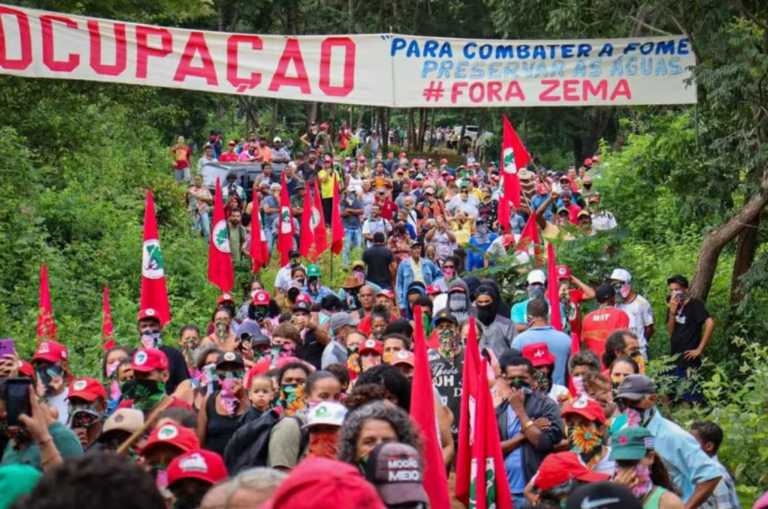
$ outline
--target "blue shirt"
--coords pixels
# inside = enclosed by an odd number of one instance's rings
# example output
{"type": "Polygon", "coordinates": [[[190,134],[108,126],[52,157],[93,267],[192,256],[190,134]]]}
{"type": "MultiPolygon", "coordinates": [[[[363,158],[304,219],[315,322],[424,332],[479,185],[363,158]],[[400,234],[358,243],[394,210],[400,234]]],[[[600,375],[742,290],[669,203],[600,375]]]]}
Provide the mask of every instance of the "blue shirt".
{"type": "MultiPolygon", "coordinates": [[[[361,216],[357,215],[348,215],[350,216],[342,217],[343,228],[347,229],[362,229],[361,216]]],[[[359,200],[355,199],[352,205],[348,205],[346,201],[340,202],[340,211],[343,212],[348,208],[362,211],[364,207],[363,203],[359,200]]]]}
{"type": "MultiPolygon", "coordinates": [[[[530,299],[527,299],[512,306],[511,313],[511,318],[514,323],[527,324],[527,306],[530,299]]],[[[560,305],[561,311],[560,317],[561,315],[562,324],[566,333],[570,333],[570,323],[567,319],[566,309],[564,304],[561,301],[560,305]]],[[[546,300],[546,294],[543,298],[546,300]]],[[[551,308],[549,316],[551,317],[551,308]]]]}
{"type": "Polygon", "coordinates": [[[517,335],[512,342],[512,348],[520,350],[525,346],[530,344],[543,342],[547,344],[549,350],[556,358],[553,375],[553,384],[566,385],[565,379],[567,363],[570,356],[571,344],[571,338],[566,334],[555,329],[550,325],[542,327],[533,327],[517,335]]]}
{"type": "Polygon", "coordinates": [[[705,454],[695,438],[675,423],[664,418],[657,409],[654,409],[654,415],[646,427],[654,436],[654,449],[664,462],[674,483],[682,492],[682,500],[685,504],[694,493],[697,484],[722,476],[720,471],[715,462],[705,454]]]}
{"type": "MultiPolygon", "coordinates": [[[[515,494],[519,494],[523,493],[526,485],[522,462],[522,447],[518,447],[505,457],[504,462],[507,478],[511,493],[515,494]]],[[[507,432],[509,437],[517,436],[521,431],[521,425],[519,419],[513,410],[511,405],[507,406],[507,432]]]]}

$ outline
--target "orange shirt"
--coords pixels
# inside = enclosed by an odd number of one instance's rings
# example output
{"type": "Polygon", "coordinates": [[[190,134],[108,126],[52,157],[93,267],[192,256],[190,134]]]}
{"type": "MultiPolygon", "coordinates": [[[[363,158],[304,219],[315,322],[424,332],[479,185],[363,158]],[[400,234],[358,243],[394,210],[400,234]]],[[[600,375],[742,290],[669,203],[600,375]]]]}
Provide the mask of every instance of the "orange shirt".
{"type": "Polygon", "coordinates": [[[605,348],[605,342],[608,336],[616,330],[629,328],[629,317],[624,311],[611,307],[605,307],[594,311],[588,314],[582,321],[581,336],[582,341],[588,349],[594,352],[601,358],[605,348]]]}
{"type": "Polygon", "coordinates": [[[270,147],[266,146],[262,147],[259,147],[259,151],[261,156],[262,156],[262,162],[271,162],[272,160],[272,151],[270,147]]]}

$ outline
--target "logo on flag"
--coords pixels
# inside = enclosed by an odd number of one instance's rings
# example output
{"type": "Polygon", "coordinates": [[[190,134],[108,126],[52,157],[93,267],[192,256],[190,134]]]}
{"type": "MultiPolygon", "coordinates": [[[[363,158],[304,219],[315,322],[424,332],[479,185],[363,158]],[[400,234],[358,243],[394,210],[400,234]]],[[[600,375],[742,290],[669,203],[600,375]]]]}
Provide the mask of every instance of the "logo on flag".
{"type": "Polygon", "coordinates": [[[510,147],[505,147],[503,155],[504,171],[508,174],[517,174],[517,168],[515,163],[514,150],[510,147]]]}
{"type": "Polygon", "coordinates": [[[144,242],[143,246],[142,269],[143,276],[150,279],[159,279],[164,277],[164,262],[161,247],[158,239],[151,239],[144,242]]]}
{"type": "Polygon", "coordinates": [[[314,230],[319,224],[321,219],[321,215],[319,210],[315,207],[312,207],[311,218],[310,222],[311,228],[314,232],[314,230]]]}
{"type": "Polygon", "coordinates": [[[227,253],[231,252],[229,239],[228,234],[227,224],[225,220],[221,220],[217,222],[213,229],[212,236],[214,245],[219,252],[227,253]]]}
{"type": "Polygon", "coordinates": [[[290,234],[292,229],[290,211],[288,207],[282,207],[281,212],[281,233],[286,234],[290,234]]]}

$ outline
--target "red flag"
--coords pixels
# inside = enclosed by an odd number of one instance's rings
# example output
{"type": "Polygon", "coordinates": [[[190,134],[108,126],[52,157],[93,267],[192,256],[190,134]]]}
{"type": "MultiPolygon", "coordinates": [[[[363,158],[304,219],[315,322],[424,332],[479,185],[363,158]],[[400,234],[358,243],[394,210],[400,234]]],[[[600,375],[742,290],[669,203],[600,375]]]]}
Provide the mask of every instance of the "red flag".
{"type": "MultiPolygon", "coordinates": [[[[520,207],[521,194],[522,188],[517,173],[519,169],[525,168],[531,158],[505,114],[503,118],[502,160],[504,197],[513,204],[516,209],[520,207]]],[[[509,229],[509,218],[510,214],[502,214],[500,209],[499,222],[507,229],[509,229]]]]}
{"type": "Polygon", "coordinates": [[[283,172],[281,184],[281,194],[278,239],[278,249],[281,255],[281,266],[287,265],[289,261],[289,253],[294,245],[294,226],[285,174],[283,172]]]}
{"type": "Polygon", "coordinates": [[[313,216],[311,196],[309,190],[305,190],[305,194],[303,208],[300,235],[300,242],[299,251],[302,257],[308,257],[310,253],[312,244],[314,243],[314,231],[312,227],[312,222],[313,216]]]}
{"type": "Polygon", "coordinates": [[[113,327],[109,299],[109,292],[108,287],[105,287],[103,291],[103,303],[102,326],[102,331],[103,349],[108,350],[114,347],[115,342],[114,339],[113,327]]]}
{"type": "Polygon", "coordinates": [[[212,230],[210,238],[208,268],[208,280],[224,293],[229,293],[234,285],[234,268],[231,253],[228,225],[225,215],[219,178],[216,180],[216,194],[214,198],[214,210],[212,224],[212,230]]]}
{"type": "Polygon", "coordinates": [[[505,191],[506,187],[502,179],[501,187],[498,200],[498,216],[499,226],[502,232],[510,233],[510,226],[511,212],[509,200],[505,197],[505,191]]]}
{"type": "Polygon", "coordinates": [[[531,213],[527,222],[515,247],[515,252],[525,252],[531,256],[535,256],[536,266],[540,266],[542,263],[541,241],[535,214],[531,213]]]}
{"type": "Polygon", "coordinates": [[[550,308],[550,325],[558,331],[563,331],[563,326],[560,303],[558,279],[556,268],[556,263],[553,244],[547,242],[548,269],[547,272],[547,298],[550,308]]]}
{"type": "Polygon", "coordinates": [[[478,395],[473,429],[478,431],[478,435],[471,445],[472,466],[471,477],[475,484],[470,491],[470,507],[481,509],[493,508],[498,509],[513,509],[511,494],[506,475],[499,433],[487,375],[486,362],[479,354],[477,346],[476,330],[473,322],[475,318],[470,318],[470,328],[467,343],[467,356],[472,356],[479,361],[477,383],[477,389],[478,395]]]}
{"type": "Polygon", "coordinates": [[[414,311],[415,330],[414,335],[414,346],[415,362],[411,393],[411,417],[417,425],[423,448],[423,456],[425,468],[423,478],[423,484],[429,498],[431,508],[450,508],[451,504],[445,466],[437,433],[435,406],[432,378],[428,361],[427,347],[422,320],[422,311],[420,306],[415,306],[414,311]]]}
{"type": "Polygon", "coordinates": [[[344,234],[343,224],[340,215],[340,202],[338,182],[334,174],[334,190],[332,211],[331,232],[331,240],[332,252],[337,255],[340,254],[343,248],[344,234]]]}
{"type": "Polygon", "coordinates": [[[37,328],[37,338],[38,342],[57,339],[57,330],[53,314],[50,296],[48,276],[47,268],[46,264],[42,264],[40,275],[39,298],[39,308],[37,328]]]}
{"type": "Polygon", "coordinates": [[[470,326],[469,336],[466,345],[462,378],[463,386],[459,419],[458,447],[456,469],[455,498],[468,507],[472,485],[472,463],[471,446],[474,440],[475,421],[478,397],[478,364],[479,356],[476,335],[472,322],[470,326]]]}
{"type": "Polygon", "coordinates": [[[327,229],[326,228],[324,214],[318,180],[314,179],[314,194],[312,210],[312,227],[315,246],[315,250],[313,256],[313,261],[316,262],[319,256],[328,249],[327,229]]]}
{"type": "Polygon", "coordinates": [[[140,304],[140,310],[154,309],[163,326],[171,319],[165,279],[164,262],[157,229],[154,202],[152,192],[148,188],[145,211],[144,222],[142,264],[142,280],[140,304]]]}
{"type": "Polygon", "coordinates": [[[255,189],[253,195],[251,226],[251,232],[249,250],[249,255],[252,261],[252,273],[257,273],[261,267],[268,265],[269,261],[269,248],[260,223],[260,208],[258,200],[258,193],[255,189]]]}

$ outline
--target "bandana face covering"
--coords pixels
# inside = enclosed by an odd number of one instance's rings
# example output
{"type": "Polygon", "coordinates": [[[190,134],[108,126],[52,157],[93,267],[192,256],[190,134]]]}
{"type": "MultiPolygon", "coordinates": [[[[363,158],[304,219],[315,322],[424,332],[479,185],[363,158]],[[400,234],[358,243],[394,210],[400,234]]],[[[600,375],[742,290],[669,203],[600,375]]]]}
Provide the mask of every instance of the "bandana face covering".
{"type": "Polygon", "coordinates": [[[635,474],[639,484],[630,489],[637,498],[641,499],[645,497],[650,491],[652,487],[652,483],[650,475],[650,470],[648,466],[638,464],[635,468],[635,474]]]}
{"type": "Polygon", "coordinates": [[[281,386],[278,403],[284,410],[285,415],[291,416],[295,415],[302,416],[306,416],[307,412],[307,405],[305,399],[304,384],[289,384],[281,386]]]}
{"type": "Polygon", "coordinates": [[[198,343],[195,339],[191,338],[187,338],[182,340],[180,344],[180,349],[186,363],[189,368],[194,368],[195,364],[194,355],[194,351],[198,343]]]}
{"type": "Polygon", "coordinates": [[[309,437],[309,446],[308,457],[323,457],[333,459],[335,459],[338,451],[338,447],[339,431],[319,431],[317,432],[310,432],[309,437]]]}
{"type": "Polygon", "coordinates": [[[540,393],[544,395],[548,394],[550,390],[550,381],[547,375],[537,370],[534,370],[534,376],[537,384],[537,388],[540,393]]]}
{"type": "Polygon", "coordinates": [[[146,332],[142,334],[140,339],[142,344],[142,347],[146,349],[157,349],[161,344],[161,336],[160,332],[146,332]]]}
{"type": "Polygon", "coordinates": [[[568,429],[568,439],[571,447],[571,451],[578,453],[587,467],[591,469],[600,460],[600,456],[602,452],[602,438],[597,430],[590,427],[576,426],[568,429]]]}
{"type": "Polygon", "coordinates": [[[17,427],[13,430],[9,429],[6,421],[0,421],[0,434],[9,438],[12,442],[13,449],[16,451],[24,451],[32,441],[32,437],[27,428],[23,427],[17,427]]]}
{"type": "Polygon", "coordinates": [[[646,427],[648,423],[653,417],[653,409],[640,410],[632,407],[628,407],[623,413],[627,416],[627,426],[639,426],[646,427]]]}
{"type": "Polygon", "coordinates": [[[214,332],[219,341],[224,341],[228,335],[230,326],[229,321],[225,319],[220,319],[215,322],[214,327],[214,332]]]}
{"type": "Polygon", "coordinates": [[[572,380],[576,393],[575,397],[578,398],[586,394],[586,390],[584,386],[583,376],[572,376],[572,380]]]}
{"type": "Polygon", "coordinates": [[[83,429],[87,430],[97,423],[101,421],[102,417],[100,413],[91,405],[84,405],[86,406],[75,407],[71,407],[68,425],[69,429],[83,429]]]}
{"type": "Polygon", "coordinates": [[[439,354],[447,361],[451,364],[453,364],[455,357],[460,353],[462,346],[460,337],[452,330],[448,329],[444,329],[438,333],[439,344],[438,349],[439,354]]]}
{"type": "Polygon", "coordinates": [[[238,383],[242,384],[243,372],[229,372],[218,375],[219,380],[221,384],[221,402],[229,416],[234,416],[239,405],[239,400],[236,395],[235,387],[238,383]]]}
{"type": "Polygon", "coordinates": [[[645,374],[645,361],[643,357],[641,352],[638,350],[639,351],[631,352],[630,357],[638,364],[639,368],[639,373],[641,374],[645,374]]]}
{"type": "Polygon", "coordinates": [[[133,399],[133,408],[146,412],[157,406],[165,395],[165,383],[153,380],[132,380],[124,383],[122,389],[125,399],[133,399]]]}
{"type": "Polygon", "coordinates": [[[63,383],[64,369],[60,366],[54,365],[38,368],[36,371],[38,382],[38,386],[42,386],[45,397],[49,397],[54,396],[63,383]]]}

